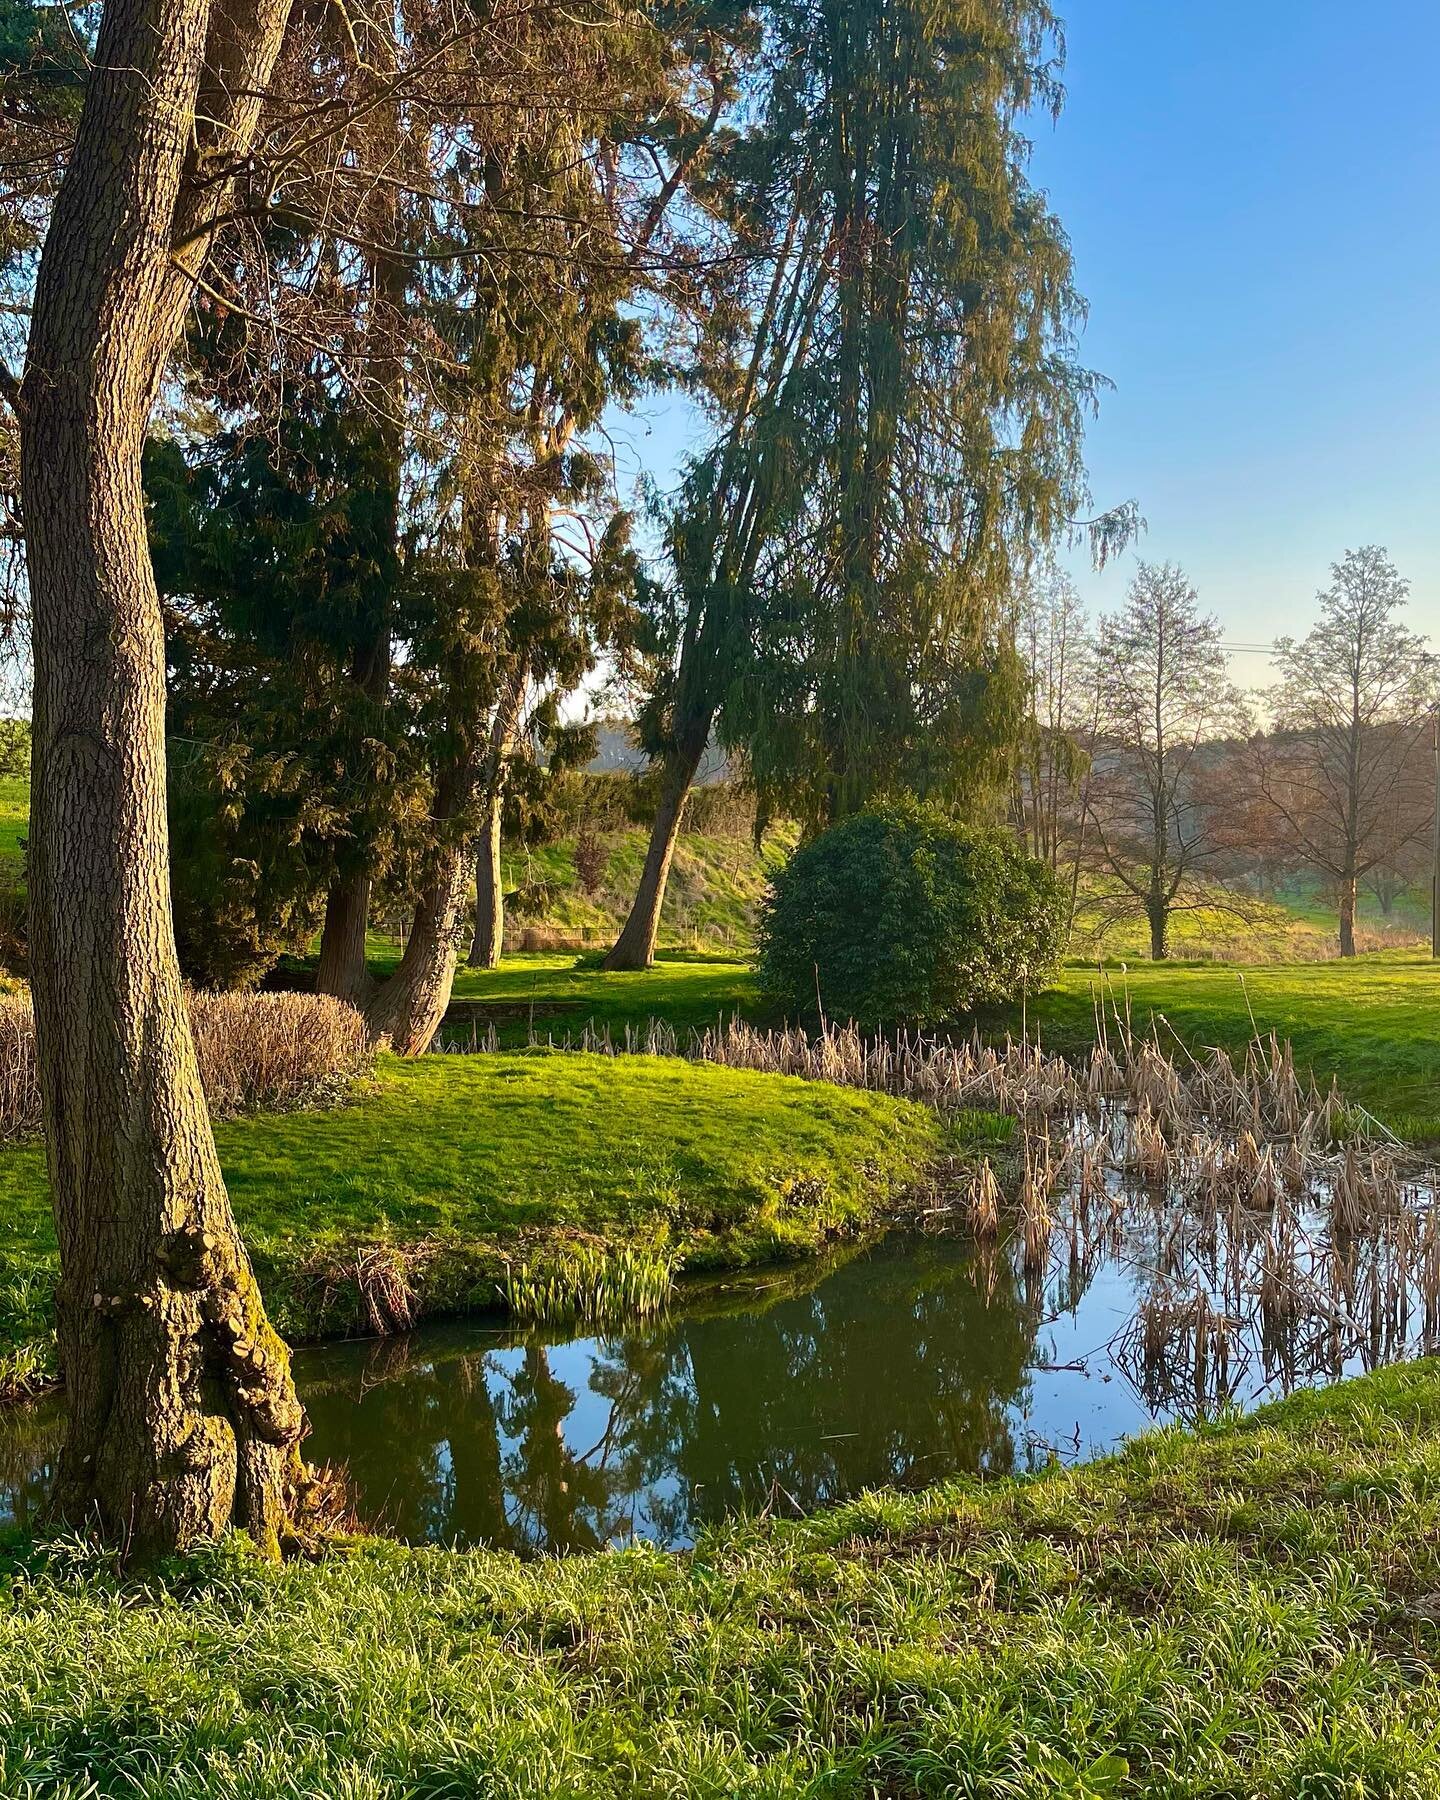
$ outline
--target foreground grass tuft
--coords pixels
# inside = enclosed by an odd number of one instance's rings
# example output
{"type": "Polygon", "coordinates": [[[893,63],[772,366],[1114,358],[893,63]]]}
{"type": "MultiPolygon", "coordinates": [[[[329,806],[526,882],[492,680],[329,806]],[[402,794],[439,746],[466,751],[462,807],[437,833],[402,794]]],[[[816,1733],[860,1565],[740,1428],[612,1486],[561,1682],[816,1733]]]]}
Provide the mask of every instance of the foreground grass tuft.
{"type": "Polygon", "coordinates": [[[490,1552],[415,1551],[371,1541],[318,1565],[270,1571],[233,1545],[128,1587],[83,1546],[14,1544],[0,1574],[0,1793],[258,1796],[714,1797],[952,1796],[1416,1796],[1440,1792],[1440,1365],[1388,1371],[1199,1435],[1164,1432],[1103,1463],[1020,1482],[950,1484],[919,1496],[876,1494],[801,1524],[753,1523],[710,1533],[687,1558],[638,1549],[529,1566],[490,1552]]]}

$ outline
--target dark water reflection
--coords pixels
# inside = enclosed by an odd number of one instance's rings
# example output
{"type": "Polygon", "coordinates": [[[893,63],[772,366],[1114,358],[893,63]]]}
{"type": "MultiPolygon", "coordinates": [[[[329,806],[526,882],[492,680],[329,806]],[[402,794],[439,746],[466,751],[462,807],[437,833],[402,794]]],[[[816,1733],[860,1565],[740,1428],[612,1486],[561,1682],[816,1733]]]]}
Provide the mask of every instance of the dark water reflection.
{"type": "MultiPolygon", "coordinates": [[[[701,1524],[741,1511],[804,1512],[876,1485],[918,1486],[954,1472],[1007,1472],[1046,1460],[1054,1446],[1069,1456],[1106,1448],[1152,1416],[1107,1358],[1084,1370],[1062,1367],[1105,1342],[1134,1307],[1133,1287],[1111,1269],[1079,1292],[1027,1284],[1004,1258],[980,1274],[968,1247],[948,1238],[896,1237],[845,1260],[695,1293],[666,1317],[605,1336],[519,1335],[468,1321],[431,1326],[402,1339],[329,1345],[297,1353],[296,1373],[314,1428],[309,1454],[348,1466],[362,1517],[410,1541],[488,1543],[523,1551],[588,1549],[637,1534],[671,1547],[688,1544],[701,1524]]],[[[60,1426],[55,1406],[0,1416],[0,1515],[33,1518],[60,1426]]]]}

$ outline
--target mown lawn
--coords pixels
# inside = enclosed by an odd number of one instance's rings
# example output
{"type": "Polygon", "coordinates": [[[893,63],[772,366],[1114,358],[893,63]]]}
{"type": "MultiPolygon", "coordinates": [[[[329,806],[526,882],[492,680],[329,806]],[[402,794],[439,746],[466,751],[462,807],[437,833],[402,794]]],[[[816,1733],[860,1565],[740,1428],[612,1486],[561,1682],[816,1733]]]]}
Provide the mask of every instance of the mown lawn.
{"type": "Polygon", "coordinates": [[[540,1039],[552,1034],[560,1042],[568,1032],[578,1036],[588,1021],[607,1027],[621,1040],[627,1027],[642,1031],[652,1018],[663,1019],[681,1033],[706,1027],[730,1015],[760,1016],[753,975],[745,958],[663,951],[651,971],[611,972],[599,968],[598,959],[565,953],[512,955],[494,972],[461,967],[455,982],[455,1001],[478,1003],[482,1016],[494,1016],[504,1042],[524,1043],[532,1027],[540,1039]]]}
{"type": "MultiPolygon", "coordinates": [[[[1373,1111],[1394,1130],[1418,1139],[1440,1138],[1440,966],[1418,954],[1386,954],[1353,961],[1235,967],[1212,963],[1068,964],[1053,987],[1028,1003],[1028,1025],[1056,1048],[1080,1053],[1094,1040],[1096,1000],[1147,1032],[1154,1021],[1165,1038],[1172,1028],[1192,1051],[1217,1044],[1240,1054],[1255,1031],[1292,1039],[1298,1062],[1325,1084],[1335,1075],[1348,1099],[1373,1111]]],[[[578,1033],[588,1019],[611,1028],[616,1037],[656,1016],[684,1031],[736,1013],[764,1022],[752,975],[743,960],[665,955],[650,973],[611,975],[570,956],[516,956],[494,973],[468,971],[460,992],[485,1007],[495,1004],[502,1040],[523,1041],[530,1025],[524,1007],[533,1006],[536,1032],[578,1033]]],[[[1020,1029],[1019,1007],[984,1017],[983,1028],[993,1033],[1020,1029]]]]}
{"type": "MultiPolygon", "coordinates": [[[[788,1078],[752,1075],[665,1059],[519,1053],[490,1057],[432,1057],[408,1063],[383,1058],[376,1079],[349,1105],[333,1110],[252,1117],[217,1125],[220,1155],[240,1223],[280,1329],[296,1338],[347,1329],[365,1321],[354,1272],[357,1248],[385,1245],[396,1252],[424,1311],[497,1303],[511,1264],[563,1275],[565,1255],[582,1242],[607,1251],[630,1246],[683,1268],[734,1265],[801,1254],[862,1220],[898,1188],[919,1176],[941,1147],[942,1131],[932,1114],[919,1106],[788,1078]]],[[[40,1148],[0,1150],[0,1363],[40,1378],[51,1365],[50,1314],[56,1247],[40,1148]]]]}
{"type": "Polygon", "coordinates": [[[27,777],[2,777],[0,781],[0,864],[10,864],[12,873],[18,873],[24,852],[24,843],[29,829],[29,783],[27,777]]]}
{"type": "Polygon", "coordinates": [[[1192,1050],[1215,1044],[1240,1053],[1255,1030],[1292,1040],[1298,1066],[1311,1069],[1324,1085],[1334,1074],[1348,1099],[1373,1111],[1398,1133],[1418,1139],[1440,1138],[1440,967],[1424,955],[1400,954],[1331,962],[1237,968],[1207,963],[1066,968],[1059,983],[1031,1006],[1031,1017],[1058,1047],[1081,1047],[1094,1039],[1094,1002],[1101,1000],[1111,1015],[1128,1010],[1136,1026],[1148,1030],[1154,1020],[1165,1037],[1168,1024],[1192,1050]]]}
{"type": "Polygon", "coordinates": [[[637,1549],[526,1565],[500,1553],[411,1550],[377,1540],[313,1565],[261,1566],[236,1542],[141,1584],[117,1581],[110,1560],[70,1543],[0,1548],[0,1793],[79,1796],[453,1797],[675,1800],[1138,1796],[1417,1800],[1440,1791],[1440,1365],[1387,1371],[1195,1436],[1173,1431],[1142,1440],[1113,1460],[1021,1481],[949,1484],[916,1496],[874,1495],[801,1523],[742,1523],[707,1534],[687,1557],[637,1549]]]}

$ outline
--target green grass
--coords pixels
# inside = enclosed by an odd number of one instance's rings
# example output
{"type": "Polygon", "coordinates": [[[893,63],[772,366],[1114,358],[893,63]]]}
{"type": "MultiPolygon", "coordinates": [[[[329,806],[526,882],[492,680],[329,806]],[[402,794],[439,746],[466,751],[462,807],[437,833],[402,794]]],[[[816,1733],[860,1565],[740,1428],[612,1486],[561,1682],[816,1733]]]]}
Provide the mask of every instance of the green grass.
{"type": "MultiPolygon", "coordinates": [[[[922,1173],[941,1147],[942,1127],[925,1108],[872,1095],[665,1059],[521,1054],[383,1061],[371,1088],[342,1109],[245,1118],[217,1125],[218,1149],[241,1227],[279,1329],[296,1338],[352,1328],[366,1317],[355,1273],[355,1247],[384,1245],[428,1312],[497,1303],[517,1272],[533,1284],[593,1285],[597,1247],[615,1256],[617,1285],[627,1280],[626,1251],[684,1269],[739,1265],[807,1253],[866,1219],[893,1192],[922,1173]]],[[[56,1255],[42,1152],[27,1146],[0,1152],[0,1354],[33,1381],[50,1367],[50,1307],[56,1255]]]]}
{"type": "Polygon", "coordinates": [[[948,1484],[916,1496],[872,1495],[801,1523],[743,1523],[710,1532],[683,1558],[643,1548],[527,1564],[497,1553],[417,1550],[371,1541],[317,1564],[265,1567],[234,1543],[142,1583],[119,1582],[104,1557],[67,1542],[0,1549],[0,1791],[16,1794],[375,1800],[415,1796],[590,1800],[822,1800],[1159,1795],[1211,1800],[1422,1800],[1440,1787],[1440,1369],[1433,1363],[1382,1373],[1202,1434],[1157,1434],[1112,1460],[1022,1481],[948,1484]]]}
{"type": "Polygon", "coordinates": [[[1032,1004],[1029,1015],[1056,1048],[1080,1047],[1093,1040],[1093,996],[1104,992],[1109,1006],[1128,1007],[1136,1026],[1148,1030],[1152,1021],[1165,1020],[1191,1049],[1214,1045],[1241,1051],[1255,1029],[1292,1040],[1298,1065],[1312,1070],[1324,1085],[1335,1075],[1346,1098],[1372,1111],[1399,1134],[1426,1140],[1440,1137],[1440,966],[1420,955],[1399,954],[1330,962],[1244,968],[1176,963],[1109,966],[1102,977],[1093,966],[1067,966],[1058,984],[1032,1004]]]}
{"type": "MultiPolygon", "coordinates": [[[[1242,899],[1243,913],[1227,907],[1205,906],[1173,913],[1169,948],[1176,959],[1247,964],[1328,961],[1338,955],[1338,912],[1334,902],[1322,896],[1317,881],[1297,879],[1281,886],[1271,898],[1249,897],[1242,899]]],[[[1413,894],[1402,895],[1387,919],[1374,897],[1362,892],[1356,917],[1360,947],[1370,952],[1404,950],[1429,939],[1428,894],[1423,903],[1413,894]]],[[[1150,932],[1143,918],[1128,918],[1102,930],[1103,914],[1081,897],[1073,943],[1076,955],[1100,955],[1110,960],[1147,958],[1150,932]]]]}
{"type": "Polygon", "coordinates": [[[29,783],[26,777],[2,777],[0,781],[0,862],[12,865],[17,873],[23,857],[23,842],[28,832],[29,820],[29,783]]]}
{"type": "MultiPolygon", "coordinates": [[[[659,925],[662,943],[745,947],[753,938],[757,907],[772,869],[787,856],[797,839],[796,827],[787,824],[770,829],[758,853],[748,835],[684,831],[678,840],[659,925]]],[[[648,844],[648,832],[634,828],[609,834],[604,840],[609,859],[599,891],[586,895],[575,874],[573,839],[511,853],[503,859],[502,878],[507,892],[543,884],[552,890],[552,900],[534,921],[512,920],[514,930],[529,922],[560,932],[586,935],[600,946],[613,940],[626,916],[637,888],[648,844]]]]}
{"type": "MultiPolygon", "coordinates": [[[[1440,967],[1421,954],[1393,953],[1354,960],[1236,968],[1212,963],[1150,963],[1068,964],[1051,990],[1030,999],[1028,1020],[1056,1050],[1083,1051],[1094,1037],[1094,995],[1102,992],[1143,1030],[1165,1020],[1192,1050],[1217,1045],[1241,1052],[1255,1029],[1293,1040],[1298,1061],[1327,1085],[1333,1073],[1348,1099],[1369,1109],[1395,1130],[1416,1139],[1440,1138],[1440,967]]],[[[538,1032],[579,1030],[589,1018],[619,1033],[656,1015],[684,1030],[735,1013],[764,1021],[752,974],[741,960],[673,955],[647,973],[611,975],[565,956],[511,958],[495,973],[467,971],[461,991],[471,1000],[496,1005],[502,1036],[523,1040],[528,1020],[513,1006],[534,1004],[538,1032]]],[[[1019,1008],[985,1017],[986,1030],[1019,1029],[1019,1008]]]]}
{"type": "MultiPolygon", "coordinates": [[[[507,957],[499,969],[487,972],[462,966],[456,976],[454,999],[478,1003],[484,1016],[494,1017],[504,1042],[519,1043],[526,1041],[532,1021],[537,1034],[562,1040],[567,1031],[578,1035],[587,1022],[609,1027],[615,1037],[622,1037],[627,1026],[641,1031],[652,1018],[661,1018],[683,1033],[737,1014],[758,1015],[754,981],[747,961],[740,957],[664,950],[650,971],[610,972],[600,968],[596,957],[579,958],[569,953],[522,953],[507,957]]],[[[374,966],[385,967],[383,959],[374,958],[374,966]]]]}

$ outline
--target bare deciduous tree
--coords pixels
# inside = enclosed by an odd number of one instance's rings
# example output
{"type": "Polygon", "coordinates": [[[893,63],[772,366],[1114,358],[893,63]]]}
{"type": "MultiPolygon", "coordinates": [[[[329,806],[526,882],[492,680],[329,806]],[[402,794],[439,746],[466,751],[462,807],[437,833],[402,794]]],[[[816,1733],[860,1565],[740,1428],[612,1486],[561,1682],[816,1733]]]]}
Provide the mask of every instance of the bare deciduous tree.
{"type": "Polygon", "coordinates": [[[1298,860],[1334,883],[1339,898],[1341,955],[1356,954],[1355,921],[1358,884],[1375,870],[1391,865],[1428,828],[1434,791],[1422,743],[1433,687],[1432,660],[1423,641],[1394,616],[1407,600],[1408,586],[1381,547],[1369,546],[1346,554],[1332,569],[1332,584],[1319,595],[1321,619],[1302,640],[1284,639],[1276,646],[1279,683],[1273,699],[1273,731],[1254,743],[1251,770],[1277,840],[1298,860]]]}
{"type": "Polygon", "coordinates": [[[1113,884],[1109,912],[1141,912],[1148,922],[1152,957],[1162,961],[1168,954],[1169,923],[1175,911],[1215,903],[1218,893],[1208,865],[1223,846],[1203,777],[1207,743],[1246,731],[1244,701],[1230,680],[1219,621],[1201,612],[1198,594],[1178,567],[1140,564],[1120,613],[1102,620],[1097,649],[1097,726],[1085,796],[1086,815],[1099,864],[1113,884]]]}
{"type": "Polygon", "coordinates": [[[1015,643],[1027,673],[1029,701],[1012,794],[1012,811],[1017,832],[1029,852],[1059,873],[1062,858],[1077,858],[1081,847],[1082,783],[1088,765],[1081,739],[1094,731],[1096,681],[1093,648],[1083,604],[1071,578],[1053,566],[1027,584],[1020,597],[1015,624],[1015,643]]]}

